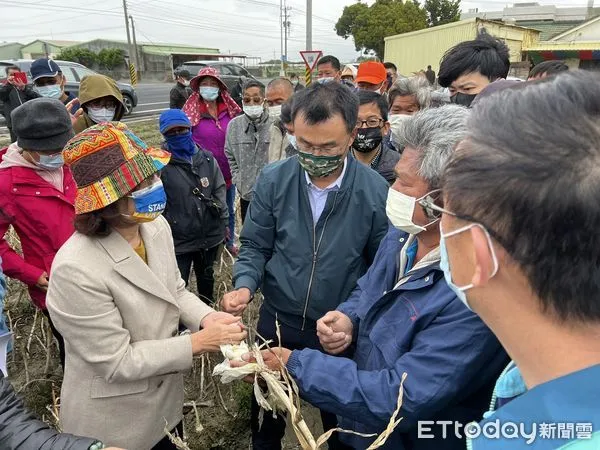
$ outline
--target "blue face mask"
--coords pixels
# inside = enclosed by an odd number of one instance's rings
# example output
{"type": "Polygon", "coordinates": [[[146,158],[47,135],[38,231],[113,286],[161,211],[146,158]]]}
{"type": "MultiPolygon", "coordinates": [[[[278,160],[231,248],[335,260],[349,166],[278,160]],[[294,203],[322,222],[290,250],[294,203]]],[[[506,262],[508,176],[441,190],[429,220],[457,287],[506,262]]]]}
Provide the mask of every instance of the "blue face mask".
{"type": "Polygon", "coordinates": [[[159,179],[152,185],[146,188],[132,192],[129,197],[133,199],[135,208],[135,212],[130,217],[134,219],[136,222],[140,223],[153,221],[163,213],[166,207],[167,196],[161,180],[159,179]]]}
{"type": "Polygon", "coordinates": [[[295,150],[299,150],[298,149],[297,139],[295,135],[288,134],[288,139],[289,143],[293,146],[295,150]]]}
{"type": "Polygon", "coordinates": [[[452,280],[452,276],[450,268],[449,258],[445,242],[446,238],[458,235],[463,232],[467,231],[476,226],[480,227],[485,232],[493,260],[494,268],[490,278],[494,277],[498,271],[498,261],[489,234],[482,225],[474,223],[445,234],[444,234],[440,225],[440,255],[441,253],[440,267],[443,271],[446,283],[469,310],[472,310],[468,302],[465,292],[473,287],[473,284],[460,287],[455,284],[452,280]]]}
{"type": "Polygon", "coordinates": [[[61,168],[64,164],[64,160],[61,152],[57,154],[49,156],[50,155],[46,155],[40,154],[40,158],[36,165],[41,168],[47,170],[55,170],[61,168]]]}
{"type": "Polygon", "coordinates": [[[166,135],[165,138],[169,152],[178,159],[189,161],[192,156],[198,152],[197,147],[192,138],[192,132],[190,131],[184,134],[174,135],[166,135]]]}
{"type": "Polygon", "coordinates": [[[62,88],[58,85],[49,85],[45,86],[40,86],[35,88],[36,92],[41,96],[46,98],[59,99],[62,94],[62,88]]]}
{"type": "Polygon", "coordinates": [[[204,86],[199,88],[199,92],[202,98],[207,101],[214,101],[218,98],[220,90],[218,87],[214,87],[204,86]]]}

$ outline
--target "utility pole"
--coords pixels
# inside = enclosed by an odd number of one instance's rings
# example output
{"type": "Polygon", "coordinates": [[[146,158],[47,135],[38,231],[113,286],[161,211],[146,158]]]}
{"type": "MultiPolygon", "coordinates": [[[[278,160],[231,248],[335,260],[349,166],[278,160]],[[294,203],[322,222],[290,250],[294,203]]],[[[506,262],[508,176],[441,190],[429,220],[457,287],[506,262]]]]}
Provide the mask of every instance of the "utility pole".
{"type": "Polygon", "coordinates": [[[134,50],[135,62],[136,70],[138,79],[141,79],[140,73],[142,69],[140,62],[140,58],[139,51],[137,43],[135,27],[134,19],[130,14],[129,17],[130,21],[131,19],[131,23],[133,39],[134,50]]]}
{"type": "Polygon", "coordinates": [[[286,0],[283,0],[284,4],[284,48],[285,62],[287,63],[289,62],[288,57],[288,43],[289,31],[291,23],[290,24],[288,12],[292,8],[288,8],[286,5],[286,0]]]}
{"type": "Polygon", "coordinates": [[[126,29],[128,45],[129,61],[129,67],[131,83],[136,85],[137,81],[135,70],[135,66],[132,62],[132,57],[134,53],[132,46],[129,25],[129,19],[127,7],[127,0],[123,0],[124,15],[125,17],[126,29]]]}
{"type": "Polygon", "coordinates": [[[280,0],[280,56],[281,54],[280,59],[281,64],[280,71],[280,75],[281,77],[285,76],[284,59],[284,33],[283,10],[283,0],[280,0]]]}
{"type": "Polygon", "coordinates": [[[306,50],[312,50],[312,0],[307,0],[306,7],[306,50]]]}

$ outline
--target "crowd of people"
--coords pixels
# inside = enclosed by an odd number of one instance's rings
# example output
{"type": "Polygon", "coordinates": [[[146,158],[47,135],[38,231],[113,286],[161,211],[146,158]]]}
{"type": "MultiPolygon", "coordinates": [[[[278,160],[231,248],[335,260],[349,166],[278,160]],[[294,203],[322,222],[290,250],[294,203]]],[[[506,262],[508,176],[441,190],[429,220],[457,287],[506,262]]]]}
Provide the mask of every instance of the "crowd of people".
{"type": "MultiPolygon", "coordinates": [[[[443,55],[437,79],[433,70],[403,78],[395,64],[370,61],[343,67],[332,54],[318,60],[316,82],[304,88],[296,76],[263,83],[248,78],[240,88],[240,106],[214,68],[205,67],[195,76],[179,71],[168,110],[159,117],[162,148],[149,147],[122,123],[123,100],[113,81],[98,74],[83,79],[78,100],[64,91],[64,78],[52,60],[37,60],[32,67],[33,88],[19,81],[9,67],[7,84],[0,93],[10,114],[11,145],[0,153],[0,234],[12,226],[21,241],[22,253],[0,242],[3,273],[26,284],[35,305],[47,316],[60,347],[63,370],[60,416],[63,435],[55,432],[26,412],[5,378],[0,380],[0,448],[101,449],[107,444],[131,450],[176,448],[165,433],[182,434],[183,374],[192,367],[193,357],[248,338],[244,313],[260,290],[262,297],[256,332],[274,344],[261,355],[272,371],[286,370],[295,381],[301,396],[320,410],[324,430],[339,428],[357,433],[334,432],[328,443],[330,450],[365,449],[387,428],[403,385],[401,420],[382,448],[395,450],[529,448],[549,448],[590,449],[600,446],[600,394],[595,377],[600,375],[599,247],[596,234],[600,185],[595,164],[600,160],[600,76],[571,69],[562,61],[547,61],[533,68],[527,82],[509,81],[509,50],[502,41],[482,32],[475,40],[460,43],[443,55]],[[231,291],[215,299],[214,264],[223,250],[235,257],[231,291]],[[188,288],[193,266],[198,297],[188,288]],[[235,223],[237,198],[242,222],[235,223]],[[498,433],[486,433],[496,423],[498,433]]],[[[280,449],[287,422],[281,415],[262,414],[254,396],[251,411],[252,447],[260,450],[280,449]]],[[[0,271],[0,299],[5,293],[0,271]]]]}

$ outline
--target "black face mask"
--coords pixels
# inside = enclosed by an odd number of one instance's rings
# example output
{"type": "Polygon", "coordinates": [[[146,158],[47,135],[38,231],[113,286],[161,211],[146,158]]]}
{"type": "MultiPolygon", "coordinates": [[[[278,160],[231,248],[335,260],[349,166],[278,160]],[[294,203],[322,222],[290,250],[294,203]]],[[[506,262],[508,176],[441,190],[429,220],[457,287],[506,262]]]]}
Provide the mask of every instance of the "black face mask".
{"type": "Polygon", "coordinates": [[[451,102],[455,104],[467,107],[467,108],[471,106],[471,104],[475,98],[478,94],[472,94],[456,93],[455,95],[450,98],[451,102]]]}
{"type": "Polygon", "coordinates": [[[383,138],[381,128],[375,127],[377,128],[360,128],[354,141],[352,145],[352,148],[357,151],[363,153],[368,153],[376,149],[381,143],[383,138]]]}

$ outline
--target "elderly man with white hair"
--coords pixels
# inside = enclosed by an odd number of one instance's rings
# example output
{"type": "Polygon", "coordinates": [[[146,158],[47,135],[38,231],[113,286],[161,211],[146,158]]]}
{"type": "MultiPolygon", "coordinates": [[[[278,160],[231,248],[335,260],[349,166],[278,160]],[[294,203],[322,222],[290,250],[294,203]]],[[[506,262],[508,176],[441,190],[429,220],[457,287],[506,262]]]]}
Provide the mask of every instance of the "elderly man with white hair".
{"type": "MultiPolygon", "coordinates": [[[[387,204],[387,214],[393,226],[381,243],[374,262],[347,301],[318,321],[317,330],[322,346],[329,355],[313,349],[297,350],[277,349],[263,353],[265,361],[275,370],[283,363],[297,383],[301,396],[319,408],[337,414],[340,428],[365,433],[382,433],[395,410],[402,377],[406,373],[403,402],[399,416],[402,420],[383,448],[396,450],[461,449],[465,446],[462,426],[478,418],[487,407],[494,383],[508,359],[498,341],[482,321],[465,306],[446,282],[440,264],[440,246],[439,213],[426,206],[434,202],[441,206],[440,180],[445,166],[456,146],[465,136],[469,111],[459,106],[450,105],[419,112],[404,124],[403,137],[404,152],[395,169],[397,179],[390,189],[387,204]],[[459,428],[455,434],[455,422],[459,428]]],[[[339,440],[353,448],[367,448],[373,439],[343,433],[339,440]]]]}

